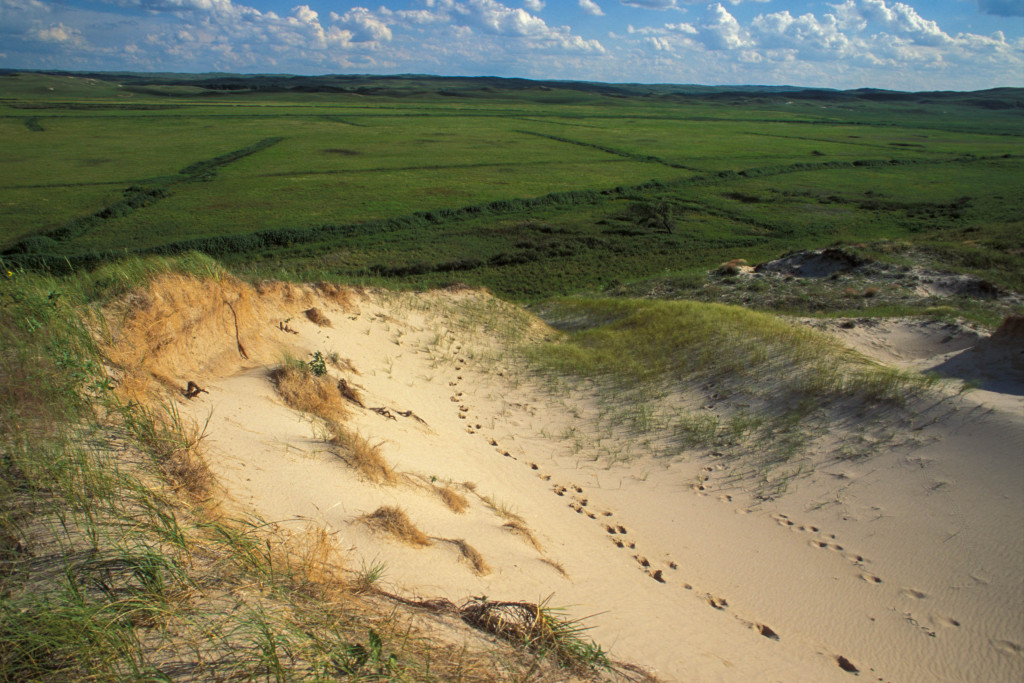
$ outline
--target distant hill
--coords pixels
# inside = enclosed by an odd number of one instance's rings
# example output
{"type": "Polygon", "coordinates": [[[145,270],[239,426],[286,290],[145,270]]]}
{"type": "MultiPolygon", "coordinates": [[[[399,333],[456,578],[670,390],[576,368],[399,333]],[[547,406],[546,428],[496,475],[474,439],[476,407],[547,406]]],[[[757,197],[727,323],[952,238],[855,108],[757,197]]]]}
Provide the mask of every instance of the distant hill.
{"type": "MultiPolygon", "coordinates": [[[[965,106],[996,110],[1024,109],[1024,88],[1005,87],[969,92],[944,91],[906,92],[867,88],[844,91],[818,88],[752,85],[710,86],[685,84],[602,83],[598,82],[489,77],[450,77],[414,74],[390,75],[337,75],[299,76],[275,74],[204,74],[41,71],[35,73],[112,81],[127,89],[158,97],[235,96],[253,93],[317,93],[400,98],[419,96],[482,98],[507,96],[543,99],[556,93],[623,98],[659,98],[737,103],[757,101],[815,100],[827,103],[881,102],[906,105],[941,104],[965,106]]],[[[0,75],[25,73],[0,69],[0,75]]]]}

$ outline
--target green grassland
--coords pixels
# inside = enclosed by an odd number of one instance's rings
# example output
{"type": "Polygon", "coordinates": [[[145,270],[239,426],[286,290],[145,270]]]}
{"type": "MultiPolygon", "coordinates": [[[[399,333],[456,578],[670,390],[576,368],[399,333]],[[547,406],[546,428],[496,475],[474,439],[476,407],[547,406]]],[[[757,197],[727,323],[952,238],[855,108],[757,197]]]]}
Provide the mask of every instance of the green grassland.
{"type": "Polygon", "coordinates": [[[1021,90],[1001,89],[976,93],[903,93],[704,88],[415,77],[331,77],[311,78],[37,74],[0,74],[0,249],[9,265],[57,269],[97,263],[117,254],[204,251],[246,275],[344,280],[417,287],[462,282],[484,285],[504,296],[525,301],[711,268],[733,257],[755,262],[794,249],[885,240],[921,247],[952,268],[975,270],[1006,287],[1024,289],[1024,190],[1024,120],[1021,90]]]}

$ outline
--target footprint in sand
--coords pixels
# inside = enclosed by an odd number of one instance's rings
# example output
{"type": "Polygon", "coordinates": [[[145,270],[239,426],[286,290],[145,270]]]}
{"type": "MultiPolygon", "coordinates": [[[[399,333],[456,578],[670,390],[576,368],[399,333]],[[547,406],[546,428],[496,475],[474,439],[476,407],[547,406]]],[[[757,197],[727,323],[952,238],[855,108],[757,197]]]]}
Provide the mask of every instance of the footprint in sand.
{"type": "Polygon", "coordinates": [[[778,641],[781,640],[779,636],[772,628],[765,624],[753,624],[754,628],[763,636],[770,639],[778,641]]]}
{"type": "Polygon", "coordinates": [[[723,610],[729,605],[726,599],[715,596],[709,594],[706,596],[706,600],[709,605],[718,610],[723,610]]]}
{"type": "Polygon", "coordinates": [[[772,519],[773,519],[781,526],[790,527],[794,527],[794,522],[789,519],[786,515],[781,514],[772,515],[772,519]]]}
{"type": "Polygon", "coordinates": [[[840,655],[836,657],[836,664],[844,671],[855,674],[859,674],[860,670],[850,660],[843,656],[840,655]]]}
{"type": "Polygon", "coordinates": [[[909,588],[902,588],[899,592],[900,595],[906,597],[917,600],[921,600],[927,598],[927,595],[923,592],[915,589],[909,588]]]}
{"type": "Polygon", "coordinates": [[[934,615],[930,618],[930,622],[937,627],[954,628],[959,628],[961,624],[960,621],[949,617],[938,615],[934,615]]]}
{"type": "Polygon", "coordinates": [[[1021,645],[1011,641],[993,639],[989,641],[993,647],[999,652],[1004,655],[1020,658],[1024,658],[1024,649],[1021,645]]]}
{"type": "Polygon", "coordinates": [[[842,552],[845,548],[838,544],[813,538],[809,543],[812,547],[824,549],[829,549],[838,552],[842,552]]]}
{"type": "Polygon", "coordinates": [[[858,576],[866,582],[874,584],[880,584],[884,581],[879,577],[872,574],[866,573],[862,573],[858,576]]]}

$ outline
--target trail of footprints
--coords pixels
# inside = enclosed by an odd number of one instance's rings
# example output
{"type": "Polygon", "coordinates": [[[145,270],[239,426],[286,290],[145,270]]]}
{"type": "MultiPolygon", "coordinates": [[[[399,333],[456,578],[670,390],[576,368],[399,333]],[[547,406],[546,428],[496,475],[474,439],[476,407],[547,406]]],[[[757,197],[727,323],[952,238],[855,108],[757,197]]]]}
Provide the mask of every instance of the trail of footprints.
{"type": "Polygon", "coordinates": [[[849,551],[842,545],[838,543],[835,534],[825,534],[819,527],[812,525],[799,524],[790,519],[787,515],[779,513],[771,516],[780,525],[794,531],[816,535],[807,541],[812,548],[823,549],[839,553],[852,564],[863,570],[859,575],[861,579],[870,584],[882,584],[884,579],[866,570],[865,565],[869,561],[862,555],[849,551]]]}
{"type": "MultiPolygon", "coordinates": [[[[678,568],[677,563],[670,559],[664,561],[664,568],[655,568],[651,561],[640,553],[626,526],[611,519],[615,514],[609,510],[594,511],[591,507],[589,498],[585,496],[583,488],[575,484],[564,485],[552,482],[551,489],[555,495],[568,499],[567,505],[578,514],[584,515],[600,524],[610,540],[616,547],[633,552],[632,558],[638,568],[658,583],[668,584],[666,572],[675,572],[678,568]]],[[[813,547],[841,553],[848,561],[862,568],[867,561],[863,556],[848,551],[836,541],[835,535],[823,534],[818,526],[798,524],[785,515],[777,514],[772,517],[782,526],[798,531],[817,535],[809,540],[809,544],[813,547]]],[[[458,388],[463,376],[459,375],[448,385],[454,389],[450,401],[458,404],[458,418],[467,421],[466,433],[475,434],[483,429],[482,425],[471,420],[469,414],[470,408],[464,401],[464,394],[458,388]]],[[[762,636],[771,640],[780,641],[780,635],[767,624],[749,621],[733,613],[736,619],[762,636]]],[[[727,599],[710,593],[695,593],[714,610],[726,611],[729,606],[727,599]]],[[[861,670],[843,655],[836,655],[834,659],[837,666],[848,673],[859,674],[861,670]]],[[[493,447],[502,455],[518,461],[509,451],[502,448],[494,438],[486,437],[489,445],[493,447]]],[[[883,579],[865,570],[860,575],[860,579],[873,584],[883,584],[883,579]]],[[[538,477],[545,482],[551,482],[552,475],[540,472],[540,466],[528,461],[527,466],[538,473],[538,477]]],[[[926,597],[922,592],[905,588],[902,594],[919,599],[926,597]]],[[[698,491],[705,492],[712,467],[697,486],[698,491]]],[[[456,356],[456,369],[461,370],[465,368],[465,359],[456,356]]],[[[695,590],[691,584],[684,582],[680,586],[689,592],[695,590]]],[[[725,494],[718,498],[724,502],[732,502],[732,496],[725,494]]],[[[946,619],[949,625],[959,627],[959,622],[952,619],[946,619]]]]}

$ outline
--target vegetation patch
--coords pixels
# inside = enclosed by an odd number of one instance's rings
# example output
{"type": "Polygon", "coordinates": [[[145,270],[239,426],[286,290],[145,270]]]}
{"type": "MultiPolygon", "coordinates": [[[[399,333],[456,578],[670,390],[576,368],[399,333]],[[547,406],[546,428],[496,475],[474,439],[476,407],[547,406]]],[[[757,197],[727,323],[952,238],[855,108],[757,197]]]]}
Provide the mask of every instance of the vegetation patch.
{"type": "Polygon", "coordinates": [[[416,527],[402,509],[394,506],[382,506],[372,513],[362,516],[362,521],[371,527],[393,536],[405,544],[417,547],[424,547],[432,544],[432,540],[416,527]]]}

